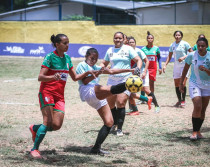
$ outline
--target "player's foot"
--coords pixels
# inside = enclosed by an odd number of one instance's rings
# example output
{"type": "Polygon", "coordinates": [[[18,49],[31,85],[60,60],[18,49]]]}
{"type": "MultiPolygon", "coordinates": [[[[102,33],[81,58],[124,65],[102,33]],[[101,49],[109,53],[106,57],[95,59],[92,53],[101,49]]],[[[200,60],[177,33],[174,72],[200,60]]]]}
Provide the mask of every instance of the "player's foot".
{"type": "Polygon", "coordinates": [[[123,136],[124,135],[122,131],[123,130],[118,129],[116,135],[119,136],[123,136]]]}
{"type": "Polygon", "coordinates": [[[160,107],[156,106],[155,109],[155,113],[159,113],[160,111],[160,107]]]}
{"type": "Polygon", "coordinates": [[[114,133],[116,131],[117,125],[113,125],[110,130],[110,133],[114,133]]]}
{"type": "Polygon", "coordinates": [[[139,111],[136,111],[128,113],[128,115],[134,116],[135,115],[139,115],[139,111]]]}
{"type": "Polygon", "coordinates": [[[181,106],[181,102],[179,101],[173,106],[176,107],[180,107],[181,106]]]}
{"type": "Polygon", "coordinates": [[[42,157],[39,151],[37,150],[32,150],[34,151],[30,151],[30,156],[35,159],[42,159],[42,157]]]}
{"type": "Polygon", "coordinates": [[[147,101],[148,106],[148,109],[151,110],[152,106],[151,105],[152,101],[152,97],[148,97],[148,103],[147,101]]]}
{"type": "Polygon", "coordinates": [[[92,148],[90,152],[92,154],[103,155],[108,154],[110,153],[101,149],[96,149],[92,148]]]}
{"type": "Polygon", "coordinates": [[[204,137],[200,132],[199,130],[197,133],[197,138],[199,139],[203,139],[204,137]]]}
{"type": "Polygon", "coordinates": [[[184,107],[185,105],[185,101],[181,101],[181,107],[184,107]]]}
{"type": "Polygon", "coordinates": [[[36,133],[37,132],[33,131],[33,126],[35,125],[31,125],[30,124],[29,129],[32,135],[32,141],[34,142],[36,137],[36,133]]]}
{"type": "Polygon", "coordinates": [[[197,140],[198,139],[197,134],[197,132],[193,132],[191,136],[190,135],[190,140],[193,141],[197,140]]]}
{"type": "Polygon", "coordinates": [[[131,113],[129,112],[133,112],[133,110],[132,109],[128,109],[127,111],[126,109],[126,114],[131,113]]]}

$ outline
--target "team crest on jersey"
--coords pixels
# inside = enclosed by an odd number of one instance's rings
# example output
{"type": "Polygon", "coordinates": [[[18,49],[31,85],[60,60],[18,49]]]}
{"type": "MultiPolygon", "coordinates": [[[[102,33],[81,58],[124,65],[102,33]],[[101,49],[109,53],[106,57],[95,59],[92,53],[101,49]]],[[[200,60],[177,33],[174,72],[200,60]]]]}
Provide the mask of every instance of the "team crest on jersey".
{"type": "Polygon", "coordinates": [[[127,56],[129,54],[123,50],[122,49],[120,53],[121,57],[127,56]]]}
{"type": "Polygon", "coordinates": [[[48,102],[50,101],[50,98],[49,97],[45,97],[45,101],[48,102]]]}
{"type": "Polygon", "coordinates": [[[205,65],[209,68],[210,68],[210,60],[207,58],[204,62],[205,65]]]}
{"type": "Polygon", "coordinates": [[[109,56],[112,57],[113,56],[113,52],[112,54],[111,52],[109,56]]]}

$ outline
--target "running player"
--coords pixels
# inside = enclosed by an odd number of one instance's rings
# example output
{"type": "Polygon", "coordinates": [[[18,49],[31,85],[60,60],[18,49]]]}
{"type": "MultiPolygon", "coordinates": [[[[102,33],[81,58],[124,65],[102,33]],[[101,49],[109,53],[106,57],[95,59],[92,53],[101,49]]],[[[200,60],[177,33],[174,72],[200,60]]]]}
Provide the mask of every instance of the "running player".
{"type": "MultiPolygon", "coordinates": [[[[204,34],[200,34],[198,37],[198,39],[201,38],[206,38],[204,34]]],[[[198,50],[197,48],[197,44],[195,44],[193,48],[193,51],[198,50]]],[[[207,50],[208,51],[210,51],[210,47],[208,45],[207,50]]]]}
{"type": "Polygon", "coordinates": [[[91,150],[91,153],[96,154],[106,154],[109,153],[101,149],[101,145],[104,141],[108,135],[113,124],[113,119],[111,111],[106,99],[108,96],[112,96],[113,94],[117,94],[121,93],[125,91],[125,83],[123,83],[113,86],[103,86],[99,85],[99,80],[98,75],[102,73],[105,74],[116,74],[124,72],[132,72],[135,70],[133,69],[110,69],[105,67],[98,66],[96,65],[98,58],[98,53],[96,49],[92,48],[91,48],[87,50],[86,57],[85,55],[86,60],[78,64],[76,71],[77,74],[82,74],[90,70],[99,70],[99,71],[95,76],[98,78],[94,78],[94,76],[88,76],[78,81],[80,87],[79,88],[80,96],[82,101],[86,101],[90,106],[97,110],[104,123],[104,124],[100,130],[94,146],[91,150]]]}
{"type": "Polygon", "coordinates": [[[184,85],[183,83],[190,67],[191,65],[191,73],[189,81],[189,88],[190,96],[192,100],[194,108],[193,111],[192,115],[192,119],[193,131],[191,136],[190,137],[191,140],[195,140],[203,138],[201,134],[200,129],[202,125],[205,118],[205,115],[206,109],[209,103],[210,95],[210,52],[206,51],[206,50],[208,46],[208,40],[205,38],[199,38],[197,41],[197,46],[198,50],[188,55],[185,61],[186,62],[183,71],[182,76],[180,80],[180,84],[179,88],[181,92],[184,92],[184,85]]]}
{"type": "MultiPolygon", "coordinates": [[[[143,63],[141,69],[141,77],[143,80],[143,86],[142,91],[144,91],[148,96],[148,98],[142,95],[134,94],[132,92],[130,100],[131,99],[136,98],[147,102],[149,110],[151,109],[151,101],[152,103],[152,100],[155,105],[155,111],[157,114],[160,110],[160,109],[155,96],[153,92],[152,93],[149,87],[149,75],[148,70],[147,70],[149,65],[149,61],[147,57],[144,52],[140,49],[136,47],[136,41],[134,37],[129,37],[129,45],[134,48],[135,51],[137,52],[143,63]]],[[[139,115],[136,112],[132,112],[127,115],[139,115]]],[[[134,67],[137,65],[135,64],[133,67],[134,67]]]]}
{"type": "Polygon", "coordinates": [[[155,93],[154,92],[154,82],[156,81],[157,65],[157,61],[158,59],[159,69],[159,74],[163,73],[162,72],[162,65],[160,53],[160,49],[156,46],[153,45],[154,40],[154,36],[148,31],[147,32],[147,42],[148,42],[147,46],[143,47],[142,50],[146,55],[149,60],[149,68],[148,66],[149,74],[149,84],[151,92],[155,93]]]}
{"type": "Polygon", "coordinates": [[[180,92],[179,87],[180,81],[182,74],[183,69],[185,64],[185,60],[187,56],[187,52],[192,52],[191,46],[186,41],[182,40],[183,36],[183,33],[180,31],[175,31],[173,35],[175,39],[175,42],[172,43],[169,49],[169,54],[163,68],[163,73],[164,71],[165,73],[167,64],[169,63],[172,57],[173,54],[174,56],[174,64],[173,75],[175,87],[176,93],[178,100],[178,102],[173,106],[176,107],[184,107],[185,105],[186,88],[186,84],[187,78],[189,73],[187,74],[185,79],[183,83],[184,85],[184,92],[182,93],[180,92]]]}
{"type": "Polygon", "coordinates": [[[73,65],[69,56],[64,52],[67,52],[69,45],[69,40],[67,36],[63,34],[57,34],[56,36],[52,35],[51,37],[51,41],[56,50],[46,55],[42,64],[38,79],[41,83],[39,93],[39,98],[40,106],[43,117],[43,124],[33,125],[31,124],[29,128],[32,134],[32,138],[34,145],[30,152],[31,157],[37,159],[41,159],[42,157],[39,151],[39,146],[48,131],[55,131],[60,129],[62,125],[64,117],[65,109],[64,90],[67,79],[69,74],[74,82],[81,79],[90,74],[94,75],[93,71],[88,71],[82,74],[78,75],[76,73],[73,69],[73,65]]]}
{"type": "MultiPolygon", "coordinates": [[[[121,32],[116,32],[114,35],[113,43],[114,41],[114,47],[110,47],[107,51],[103,61],[102,61],[101,65],[102,67],[106,67],[110,62],[111,64],[111,69],[129,69],[131,68],[130,63],[132,59],[137,63],[137,67],[140,69],[142,65],[142,62],[138,55],[134,50],[132,47],[123,44],[124,38],[124,34],[121,32]]],[[[125,107],[127,100],[130,95],[130,91],[126,91],[120,94],[111,96],[107,98],[107,100],[112,112],[114,120],[114,125],[112,129],[113,129],[117,126],[117,133],[115,133],[119,136],[123,136],[122,127],[124,122],[125,114],[125,107]],[[116,104],[117,108],[115,106],[116,104]]],[[[123,73],[119,74],[109,75],[107,85],[117,85],[117,84],[125,82],[127,78],[132,74],[130,73],[123,73]]]]}

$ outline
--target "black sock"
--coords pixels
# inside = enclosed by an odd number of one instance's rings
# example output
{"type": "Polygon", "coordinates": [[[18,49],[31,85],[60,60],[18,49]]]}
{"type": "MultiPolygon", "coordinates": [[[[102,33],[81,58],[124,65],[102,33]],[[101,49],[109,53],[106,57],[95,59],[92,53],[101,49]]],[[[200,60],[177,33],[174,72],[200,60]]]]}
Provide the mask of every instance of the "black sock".
{"type": "Polygon", "coordinates": [[[111,110],[114,122],[114,125],[117,125],[118,123],[118,113],[116,107],[112,108],[111,110]]]}
{"type": "Polygon", "coordinates": [[[116,85],[112,85],[110,91],[112,94],[118,94],[122,93],[126,90],[125,83],[124,81],[123,83],[121,83],[116,85]]]}
{"type": "Polygon", "coordinates": [[[41,125],[41,124],[37,125],[34,125],[33,127],[33,131],[35,132],[39,131],[38,130],[41,125]]]}
{"type": "Polygon", "coordinates": [[[153,92],[152,92],[147,96],[152,96],[153,99],[152,100],[153,104],[154,102],[155,107],[159,107],[158,103],[157,102],[156,98],[153,92]]]}
{"type": "Polygon", "coordinates": [[[199,131],[200,119],[201,118],[196,118],[192,117],[193,131],[194,132],[195,132],[199,131]]]}
{"type": "Polygon", "coordinates": [[[185,85],[184,89],[184,93],[181,93],[182,97],[182,101],[185,101],[186,93],[187,89],[185,85]]]}
{"type": "Polygon", "coordinates": [[[124,124],[125,114],[125,107],[123,108],[117,108],[118,112],[118,117],[119,115],[118,120],[118,129],[122,130],[123,122],[124,124]]]}
{"type": "Polygon", "coordinates": [[[100,129],[100,130],[97,137],[96,142],[93,148],[94,149],[100,149],[101,147],[101,145],[104,141],[108,135],[110,131],[111,127],[109,127],[105,125],[100,129]]]}
{"type": "Polygon", "coordinates": [[[200,119],[199,122],[198,131],[200,131],[200,129],[203,123],[204,119],[200,119]]]}
{"type": "Polygon", "coordinates": [[[181,93],[179,89],[179,87],[175,87],[178,100],[179,100],[180,103],[181,101],[181,93]]]}

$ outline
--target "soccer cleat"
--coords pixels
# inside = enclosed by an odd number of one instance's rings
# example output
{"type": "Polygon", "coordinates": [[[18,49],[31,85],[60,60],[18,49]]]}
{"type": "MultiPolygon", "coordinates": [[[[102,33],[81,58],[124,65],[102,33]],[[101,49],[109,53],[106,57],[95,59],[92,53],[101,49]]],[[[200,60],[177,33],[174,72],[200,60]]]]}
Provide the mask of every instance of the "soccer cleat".
{"type": "Polygon", "coordinates": [[[197,133],[197,138],[199,139],[203,139],[205,137],[203,136],[202,135],[199,130],[197,133]]]}
{"type": "Polygon", "coordinates": [[[191,137],[190,135],[190,140],[193,141],[197,140],[198,139],[197,135],[192,135],[191,137]]]}
{"type": "Polygon", "coordinates": [[[155,113],[159,113],[160,111],[160,107],[156,106],[155,109],[155,113]]]}
{"type": "Polygon", "coordinates": [[[136,115],[139,115],[139,111],[134,111],[127,114],[132,116],[136,115]]]}
{"type": "Polygon", "coordinates": [[[148,103],[147,101],[148,107],[148,109],[151,110],[152,106],[151,105],[152,101],[152,97],[149,96],[148,99],[148,103]]]}
{"type": "Polygon", "coordinates": [[[32,140],[34,143],[36,136],[36,132],[33,131],[33,126],[35,125],[31,125],[30,124],[29,129],[32,135],[32,140]]]}
{"type": "Polygon", "coordinates": [[[181,107],[184,107],[185,105],[185,101],[181,101],[181,107]]]}
{"type": "Polygon", "coordinates": [[[131,113],[129,112],[133,112],[133,110],[132,109],[128,109],[127,111],[126,109],[126,114],[131,113]]]}
{"type": "Polygon", "coordinates": [[[90,152],[91,154],[104,155],[108,154],[110,153],[101,149],[96,149],[92,148],[90,152]]]}
{"type": "Polygon", "coordinates": [[[42,159],[42,157],[39,151],[37,150],[32,150],[34,151],[30,151],[30,156],[35,159],[42,159]]]}
{"type": "Polygon", "coordinates": [[[180,107],[181,106],[181,102],[179,101],[173,106],[176,107],[180,107]]]}
{"type": "Polygon", "coordinates": [[[119,136],[123,136],[124,135],[122,131],[123,130],[118,129],[116,135],[119,136]]]}

